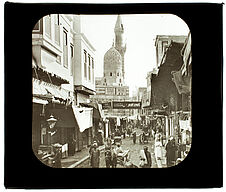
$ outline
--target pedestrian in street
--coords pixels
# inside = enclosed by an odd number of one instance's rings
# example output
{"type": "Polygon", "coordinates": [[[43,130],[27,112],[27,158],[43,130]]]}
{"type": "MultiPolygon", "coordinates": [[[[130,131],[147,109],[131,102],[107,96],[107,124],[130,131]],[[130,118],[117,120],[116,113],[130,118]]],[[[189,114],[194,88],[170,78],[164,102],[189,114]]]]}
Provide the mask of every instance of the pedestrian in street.
{"type": "Polygon", "coordinates": [[[157,160],[161,160],[162,158],[162,149],[161,134],[159,133],[157,133],[155,137],[155,155],[157,159],[157,160]]]}
{"type": "Polygon", "coordinates": [[[100,152],[98,148],[97,149],[97,144],[96,141],[93,145],[92,149],[91,147],[90,156],[90,163],[92,168],[99,168],[100,156],[100,152]]]}
{"type": "Polygon", "coordinates": [[[90,157],[91,155],[92,149],[95,148],[94,144],[97,145],[98,145],[97,141],[95,140],[94,140],[92,145],[90,146],[89,153],[90,157]]]}
{"type": "Polygon", "coordinates": [[[145,168],[146,163],[147,165],[147,160],[144,150],[142,150],[144,149],[140,150],[140,157],[139,155],[140,159],[139,166],[141,168],[145,168]]]}
{"type": "Polygon", "coordinates": [[[110,136],[108,136],[106,140],[107,146],[109,146],[111,149],[112,143],[112,141],[110,136]]]}
{"type": "Polygon", "coordinates": [[[147,168],[151,168],[152,164],[151,154],[148,150],[148,147],[146,146],[144,146],[144,152],[147,160],[147,164],[145,164],[146,169],[147,168]]]}
{"type": "Polygon", "coordinates": [[[126,137],[126,132],[124,128],[123,130],[123,139],[127,138],[126,137]]]}
{"type": "Polygon", "coordinates": [[[132,135],[133,135],[133,143],[136,144],[136,131],[134,131],[132,135]]]}
{"type": "Polygon", "coordinates": [[[176,155],[175,156],[176,151],[176,147],[175,144],[173,136],[172,138],[171,136],[167,144],[166,145],[166,153],[167,163],[167,167],[173,166],[174,164],[175,159],[176,155]]]}
{"type": "Polygon", "coordinates": [[[62,168],[61,161],[61,151],[62,145],[61,145],[57,143],[58,144],[54,144],[53,147],[54,147],[53,149],[54,151],[52,152],[54,152],[52,157],[49,158],[51,159],[53,163],[52,167],[55,168],[62,168]]]}
{"type": "Polygon", "coordinates": [[[110,168],[110,167],[112,163],[112,156],[111,147],[107,146],[106,145],[105,152],[105,156],[106,168],[110,168]]]}
{"type": "Polygon", "coordinates": [[[114,146],[112,149],[112,168],[116,168],[117,164],[117,154],[116,149],[114,146]]]}
{"type": "Polygon", "coordinates": [[[117,155],[120,153],[123,153],[123,151],[121,147],[121,144],[120,143],[116,143],[116,147],[115,148],[117,155]]]}
{"type": "Polygon", "coordinates": [[[131,125],[129,125],[127,132],[128,136],[131,137],[131,125]]]}

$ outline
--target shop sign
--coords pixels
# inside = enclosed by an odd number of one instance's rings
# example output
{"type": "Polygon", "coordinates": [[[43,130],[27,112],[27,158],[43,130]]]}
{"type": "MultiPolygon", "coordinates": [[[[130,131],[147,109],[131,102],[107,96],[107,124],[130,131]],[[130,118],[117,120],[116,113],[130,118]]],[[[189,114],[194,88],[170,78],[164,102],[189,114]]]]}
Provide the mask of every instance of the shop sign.
{"type": "Polygon", "coordinates": [[[141,107],[141,102],[113,102],[113,109],[140,109],[141,107]]]}
{"type": "Polygon", "coordinates": [[[111,102],[106,102],[108,103],[102,103],[102,108],[103,110],[108,109],[112,108],[111,107],[111,102]]]}

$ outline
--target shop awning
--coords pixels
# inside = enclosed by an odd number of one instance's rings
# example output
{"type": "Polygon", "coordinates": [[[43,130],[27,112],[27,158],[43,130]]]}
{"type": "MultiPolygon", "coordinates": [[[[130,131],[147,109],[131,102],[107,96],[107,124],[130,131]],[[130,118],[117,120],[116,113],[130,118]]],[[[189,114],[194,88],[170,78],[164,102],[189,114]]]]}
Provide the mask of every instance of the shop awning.
{"type": "Polygon", "coordinates": [[[97,103],[80,103],[80,105],[84,107],[93,108],[93,117],[98,119],[103,118],[104,120],[104,114],[103,114],[101,105],[97,103]]]}
{"type": "Polygon", "coordinates": [[[80,108],[73,106],[72,107],[73,111],[79,127],[80,132],[82,132],[87,129],[93,126],[93,108],[80,107],[80,108]]]}
{"type": "Polygon", "coordinates": [[[58,98],[65,100],[68,98],[68,91],[65,90],[65,89],[58,87],[60,86],[51,85],[45,82],[39,81],[41,80],[33,79],[33,95],[44,96],[48,96],[49,98],[53,97],[58,98]]]}
{"type": "Polygon", "coordinates": [[[45,105],[49,103],[47,102],[49,101],[45,100],[39,98],[33,97],[32,100],[33,98],[32,102],[35,103],[41,104],[45,105]]]}

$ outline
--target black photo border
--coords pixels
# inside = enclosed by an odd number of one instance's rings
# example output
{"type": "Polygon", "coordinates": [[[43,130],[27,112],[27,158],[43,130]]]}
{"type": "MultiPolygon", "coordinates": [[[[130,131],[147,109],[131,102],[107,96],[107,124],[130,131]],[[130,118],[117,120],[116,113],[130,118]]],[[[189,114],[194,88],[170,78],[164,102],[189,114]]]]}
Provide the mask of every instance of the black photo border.
{"type": "Polygon", "coordinates": [[[46,189],[75,188],[166,188],[215,188],[222,187],[223,183],[222,120],[222,101],[223,59],[222,4],[206,3],[183,3],[107,4],[62,4],[40,3],[36,4],[20,3],[11,3],[7,2],[5,5],[4,43],[5,57],[5,133],[4,183],[6,188],[46,189]],[[31,144],[32,109],[31,82],[31,60],[32,52],[31,48],[32,36],[31,32],[36,22],[45,15],[52,14],[158,14],[160,13],[168,13],[177,15],[185,21],[190,29],[192,38],[192,114],[192,148],[187,158],[177,166],[169,168],[146,169],[55,169],[47,167],[41,164],[33,154],[31,144]]]}

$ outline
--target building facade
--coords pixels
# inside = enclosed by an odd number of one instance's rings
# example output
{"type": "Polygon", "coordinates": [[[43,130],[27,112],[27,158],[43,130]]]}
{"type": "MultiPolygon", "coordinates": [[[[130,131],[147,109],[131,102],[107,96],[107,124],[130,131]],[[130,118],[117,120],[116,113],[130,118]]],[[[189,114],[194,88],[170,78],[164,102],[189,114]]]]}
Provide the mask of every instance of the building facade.
{"type": "Polygon", "coordinates": [[[180,116],[179,115],[182,108],[182,95],[179,94],[173,80],[173,76],[174,72],[180,70],[183,64],[183,58],[181,52],[182,51],[187,37],[185,36],[157,36],[156,41],[156,48],[158,67],[158,73],[155,74],[151,73],[151,104],[152,124],[156,127],[161,127],[162,132],[166,141],[170,136],[174,136],[177,143],[180,134],[179,127],[179,120],[180,116]]]}
{"type": "Polygon", "coordinates": [[[63,157],[70,155],[74,155],[76,151],[79,151],[83,148],[90,145],[92,140],[93,121],[94,115],[92,107],[85,107],[80,104],[87,103],[89,96],[95,93],[95,78],[94,74],[95,50],[94,48],[80,29],[80,16],[74,15],[52,14],[44,17],[37,22],[32,32],[32,92],[33,106],[32,137],[32,147],[35,154],[45,151],[49,152],[49,150],[54,143],[60,143],[62,146],[62,153],[63,157]],[[50,128],[48,121],[51,116],[56,120],[55,128],[50,128]],[[87,57],[85,57],[85,51],[87,57]]]}
{"type": "MultiPolygon", "coordinates": [[[[114,30],[115,34],[115,38],[111,48],[105,53],[104,58],[104,64],[103,77],[96,79],[96,95],[90,97],[93,102],[104,103],[109,103],[113,101],[130,101],[129,94],[129,87],[125,85],[125,80],[124,57],[126,50],[126,46],[124,45],[123,38],[124,29],[120,15],[118,15],[114,30]]],[[[109,108],[104,110],[104,114],[108,117],[120,117],[129,116],[131,110],[127,109],[115,109],[109,108]]]]}

